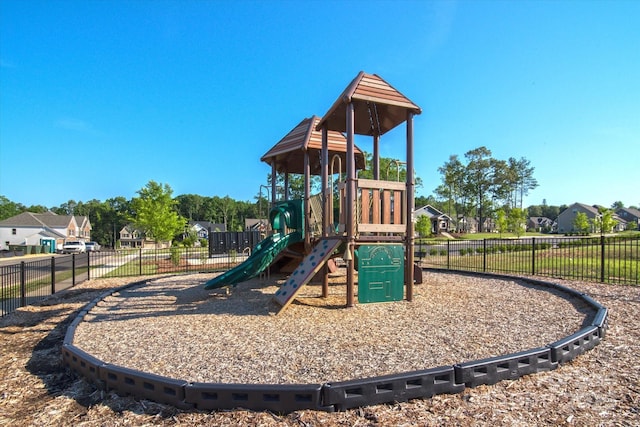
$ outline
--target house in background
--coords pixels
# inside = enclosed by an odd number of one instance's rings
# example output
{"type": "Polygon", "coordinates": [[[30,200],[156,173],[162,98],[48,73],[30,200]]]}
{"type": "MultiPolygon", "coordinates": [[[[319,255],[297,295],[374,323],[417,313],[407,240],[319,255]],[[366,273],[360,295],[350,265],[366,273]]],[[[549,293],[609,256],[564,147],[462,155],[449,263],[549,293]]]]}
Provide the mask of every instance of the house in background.
{"type": "Polygon", "coordinates": [[[460,216],[458,220],[456,231],[458,233],[476,233],[478,229],[478,220],[472,217],[460,216]]]}
{"type": "Polygon", "coordinates": [[[627,221],[626,221],[616,214],[614,213],[612,217],[612,218],[615,222],[612,231],[617,232],[619,232],[627,230],[628,225],[627,221]]]}
{"type": "Polygon", "coordinates": [[[266,219],[246,218],[245,221],[245,231],[260,231],[261,233],[265,233],[271,230],[270,222],[266,219]]]}
{"type": "Polygon", "coordinates": [[[592,226],[591,232],[594,232],[593,226],[593,222],[601,215],[596,207],[580,203],[574,203],[559,214],[557,220],[558,233],[574,233],[580,231],[575,229],[574,223],[576,215],[580,212],[585,213],[592,226]]]}
{"type": "Polygon", "coordinates": [[[137,229],[132,225],[126,225],[119,231],[120,239],[120,248],[143,248],[159,249],[171,247],[171,241],[164,241],[156,242],[146,237],[145,233],[137,229]]]}
{"type": "Polygon", "coordinates": [[[204,239],[208,240],[209,234],[209,228],[213,233],[218,232],[226,232],[226,225],[218,223],[213,223],[206,221],[190,221],[189,224],[190,228],[195,231],[199,239],[204,239]]]}
{"type": "Polygon", "coordinates": [[[626,222],[626,229],[636,230],[640,230],[640,210],[633,208],[620,208],[615,212],[618,217],[626,222]]]}
{"type": "Polygon", "coordinates": [[[443,232],[447,232],[455,228],[453,225],[453,219],[448,215],[443,213],[437,209],[430,205],[426,205],[414,211],[414,217],[416,220],[421,216],[426,216],[430,218],[431,222],[431,230],[432,234],[439,234],[443,232]]]}
{"type": "MultiPolygon", "coordinates": [[[[472,217],[461,216],[458,221],[456,232],[461,233],[479,233],[479,219],[472,217]]],[[[492,233],[497,231],[495,220],[491,218],[485,218],[483,222],[483,232],[492,233]]]]}
{"type": "Polygon", "coordinates": [[[8,249],[9,245],[41,245],[43,241],[55,242],[56,248],[62,246],[65,241],[74,240],[90,241],[91,237],[91,225],[89,219],[85,216],[59,215],[49,211],[44,213],[25,212],[10,218],[0,221],[0,249],[8,249]]]}
{"type": "Polygon", "coordinates": [[[552,220],[546,217],[531,217],[527,220],[527,224],[526,226],[527,230],[530,230],[542,233],[551,233],[557,228],[557,224],[552,220]]]}

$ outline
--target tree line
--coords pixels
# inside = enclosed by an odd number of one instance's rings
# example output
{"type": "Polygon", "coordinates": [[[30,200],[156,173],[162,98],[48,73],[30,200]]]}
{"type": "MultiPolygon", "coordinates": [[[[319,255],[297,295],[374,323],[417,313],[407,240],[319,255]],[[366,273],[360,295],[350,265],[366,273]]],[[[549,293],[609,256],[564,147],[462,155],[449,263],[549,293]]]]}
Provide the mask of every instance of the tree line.
{"type": "MultiPolygon", "coordinates": [[[[270,173],[267,177],[268,186],[262,186],[253,201],[240,201],[227,196],[204,196],[193,194],[185,194],[174,197],[170,185],[151,181],[131,199],[120,196],[101,201],[93,199],[86,202],[70,200],[56,207],[47,207],[40,205],[26,206],[0,195],[0,221],[26,211],[38,213],[49,211],[63,215],[87,216],[92,224],[92,238],[102,244],[113,245],[121,229],[130,223],[159,240],[171,240],[176,236],[185,234],[187,221],[203,221],[224,224],[228,231],[243,231],[246,218],[267,218],[269,209],[271,178],[270,173]]],[[[527,208],[523,208],[523,199],[538,185],[531,162],[523,157],[519,159],[511,157],[506,160],[496,159],[488,148],[482,146],[466,152],[462,158],[454,153],[438,170],[441,181],[430,196],[418,196],[415,200],[416,209],[429,204],[457,221],[462,217],[478,218],[479,231],[484,231],[485,219],[491,218],[499,229],[515,228],[529,217],[545,217],[554,220],[568,205],[550,206],[545,201],[540,205],[531,205],[527,208]]],[[[405,164],[394,159],[380,158],[380,179],[403,182],[406,178],[405,164]]],[[[302,175],[291,175],[288,180],[288,198],[301,198],[304,193],[304,179],[302,175]]],[[[276,178],[277,199],[284,199],[284,175],[278,174],[276,178]]],[[[313,177],[311,183],[312,193],[319,191],[319,177],[313,177]]],[[[362,178],[372,178],[371,166],[357,174],[362,178]]],[[[423,186],[423,180],[416,176],[416,188],[423,186]]],[[[371,165],[371,153],[364,153],[367,164],[371,165]]],[[[612,209],[624,207],[623,202],[614,202],[612,209]]],[[[429,224],[419,224],[421,229],[428,229],[429,224]]]]}
{"type": "Polygon", "coordinates": [[[94,198],[86,202],[70,200],[58,206],[50,207],[39,205],[26,206],[0,195],[0,221],[25,212],[41,213],[50,211],[60,215],[87,216],[92,226],[91,234],[92,239],[108,246],[113,246],[124,226],[131,225],[142,231],[155,240],[172,240],[183,235],[186,231],[185,227],[188,221],[206,221],[225,225],[228,231],[243,231],[246,218],[265,218],[268,212],[268,202],[264,199],[253,202],[235,200],[228,196],[221,197],[215,196],[210,197],[191,194],[179,195],[173,198],[173,192],[169,184],[161,184],[151,180],[146,186],[139,190],[136,197],[130,199],[120,196],[101,201],[94,198]]]}
{"type": "Polygon", "coordinates": [[[437,169],[441,176],[441,184],[433,191],[439,201],[446,204],[446,211],[452,218],[473,217],[477,218],[480,232],[484,231],[485,221],[500,209],[508,213],[513,209],[523,209],[523,199],[529,192],[537,187],[538,183],[533,174],[535,169],[525,157],[518,159],[511,157],[506,160],[497,159],[492,156],[492,152],[485,145],[465,152],[463,161],[458,155],[451,155],[446,163],[437,169]]]}

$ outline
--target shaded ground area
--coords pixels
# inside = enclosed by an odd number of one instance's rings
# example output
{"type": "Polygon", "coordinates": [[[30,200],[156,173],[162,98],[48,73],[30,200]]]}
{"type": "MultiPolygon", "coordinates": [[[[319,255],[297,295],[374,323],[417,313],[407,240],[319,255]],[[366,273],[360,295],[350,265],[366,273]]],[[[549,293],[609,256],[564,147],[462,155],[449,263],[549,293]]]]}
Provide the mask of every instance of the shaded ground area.
{"type": "Polygon", "coordinates": [[[515,381],[504,381],[493,386],[481,386],[456,395],[444,395],[397,404],[375,406],[338,413],[301,411],[286,415],[238,410],[215,412],[182,411],[172,407],[99,390],[71,372],[62,364],[61,347],[67,327],[81,307],[105,291],[125,283],[127,279],[102,279],[91,281],[55,296],[36,306],[25,308],[0,320],[0,351],[2,355],[0,370],[0,425],[72,425],[76,426],[131,425],[281,425],[290,426],[313,425],[337,426],[430,425],[613,425],[634,426],[640,424],[640,370],[638,364],[640,349],[640,288],[563,281],[559,283],[587,293],[609,309],[609,329],[606,339],[594,349],[554,371],[528,376],[515,381]]]}

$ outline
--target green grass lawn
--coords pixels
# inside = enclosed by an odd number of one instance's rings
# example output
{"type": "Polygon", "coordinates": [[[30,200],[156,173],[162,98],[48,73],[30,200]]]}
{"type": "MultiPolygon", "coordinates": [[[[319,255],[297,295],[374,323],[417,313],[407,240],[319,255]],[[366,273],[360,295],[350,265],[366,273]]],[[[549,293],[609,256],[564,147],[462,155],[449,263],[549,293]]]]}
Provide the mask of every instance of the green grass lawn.
{"type": "MultiPolygon", "coordinates": [[[[602,256],[600,245],[577,247],[535,249],[535,261],[530,246],[526,246],[524,250],[487,253],[477,252],[480,248],[469,251],[453,252],[448,255],[439,251],[434,255],[428,255],[423,258],[422,265],[437,268],[448,268],[454,270],[463,270],[510,273],[517,274],[531,274],[556,277],[577,278],[582,280],[601,281],[602,268],[601,264],[602,256]]],[[[619,244],[606,244],[605,249],[605,282],[636,285],[640,284],[640,263],[638,249],[626,246],[621,249],[619,244]]]]}
{"type": "MultiPolygon", "coordinates": [[[[45,274],[40,277],[29,280],[29,278],[25,285],[25,295],[33,294],[39,291],[44,290],[47,295],[50,291],[51,287],[51,274],[45,274]]],[[[21,294],[21,285],[19,283],[8,286],[3,286],[2,291],[3,291],[0,300],[6,300],[14,298],[19,298],[21,294]]],[[[66,271],[56,272],[55,276],[56,284],[72,278],[73,274],[71,270],[64,270],[66,271]]],[[[87,267],[80,267],[76,269],[76,277],[87,273],[87,267]]]]}

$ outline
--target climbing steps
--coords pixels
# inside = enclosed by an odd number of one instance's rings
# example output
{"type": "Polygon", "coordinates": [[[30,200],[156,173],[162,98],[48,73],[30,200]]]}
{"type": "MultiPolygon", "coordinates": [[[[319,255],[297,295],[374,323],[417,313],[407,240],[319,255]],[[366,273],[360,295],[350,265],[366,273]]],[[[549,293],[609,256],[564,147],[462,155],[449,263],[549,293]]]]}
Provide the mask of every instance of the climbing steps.
{"type": "Polygon", "coordinates": [[[329,259],[335,250],[343,241],[339,238],[324,238],[319,241],[308,255],[304,259],[275,294],[274,299],[281,307],[278,313],[282,312],[293,300],[295,296],[303,286],[307,284],[311,279],[329,259]]]}

